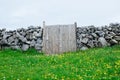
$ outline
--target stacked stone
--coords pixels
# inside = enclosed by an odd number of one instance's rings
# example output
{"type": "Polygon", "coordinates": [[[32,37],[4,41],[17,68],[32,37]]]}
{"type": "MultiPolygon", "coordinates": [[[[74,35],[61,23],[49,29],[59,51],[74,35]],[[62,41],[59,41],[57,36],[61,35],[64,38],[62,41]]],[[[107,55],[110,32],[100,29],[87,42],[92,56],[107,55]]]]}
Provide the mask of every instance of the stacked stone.
{"type": "MultiPolygon", "coordinates": [[[[93,26],[81,27],[77,27],[76,32],[77,44],[77,48],[83,50],[85,50],[89,48],[98,47],[111,46],[116,44],[120,44],[120,24],[118,23],[114,24],[112,23],[108,26],[97,27],[93,26]]],[[[1,29],[0,32],[0,49],[4,48],[8,48],[17,49],[24,51],[28,50],[30,48],[34,48],[39,51],[43,50],[42,49],[43,33],[43,29],[40,27],[35,27],[31,26],[26,29],[23,28],[11,31],[6,31],[6,29],[1,29]]]]}
{"type": "Polygon", "coordinates": [[[18,49],[24,51],[28,50],[30,48],[35,48],[37,50],[41,51],[42,49],[42,28],[40,27],[35,27],[31,26],[29,27],[27,28],[29,29],[25,29],[23,28],[12,31],[6,31],[6,29],[4,29],[0,30],[0,45],[1,47],[0,48],[7,48],[18,49]]]}
{"type": "Polygon", "coordinates": [[[94,26],[80,27],[77,28],[76,37],[77,35],[77,48],[83,50],[90,48],[97,47],[111,46],[116,44],[120,44],[120,24],[116,23],[114,24],[112,23],[108,26],[96,27],[94,26]]]}

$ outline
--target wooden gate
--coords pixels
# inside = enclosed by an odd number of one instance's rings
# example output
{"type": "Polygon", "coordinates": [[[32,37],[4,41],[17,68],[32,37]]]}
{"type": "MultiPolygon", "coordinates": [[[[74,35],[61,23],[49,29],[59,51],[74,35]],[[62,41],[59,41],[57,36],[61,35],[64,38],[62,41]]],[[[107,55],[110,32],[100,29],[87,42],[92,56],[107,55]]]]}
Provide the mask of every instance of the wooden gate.
{"type": "Polygon", "coordinates": [[[43,52],[45,52],[47,54],[64,53],[62,52],[76,51],[76,22],[75,24],[65,25],[50,25],[48,26],[44,24],[43,37],[43,52]]]}

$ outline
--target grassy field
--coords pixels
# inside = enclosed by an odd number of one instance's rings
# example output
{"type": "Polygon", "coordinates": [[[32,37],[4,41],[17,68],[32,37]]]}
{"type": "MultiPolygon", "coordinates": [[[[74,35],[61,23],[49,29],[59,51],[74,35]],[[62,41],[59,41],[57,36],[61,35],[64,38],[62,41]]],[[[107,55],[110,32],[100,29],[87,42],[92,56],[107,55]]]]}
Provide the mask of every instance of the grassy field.
{"type": "Polygon", "coordinates": [[[39,53],[36,51],[32,49],[27,51],[28,52],[23,52],[15,50],[14,51],[9,49],[7,50],[0,51],[0,80],[99,80],[103,79],[120,80],[120,46],[112,46],[114,47],[96,48],[91,49],[84,51],[80,51],[67,53],[59,55],[51,55],[49,56],[39,53]]]}

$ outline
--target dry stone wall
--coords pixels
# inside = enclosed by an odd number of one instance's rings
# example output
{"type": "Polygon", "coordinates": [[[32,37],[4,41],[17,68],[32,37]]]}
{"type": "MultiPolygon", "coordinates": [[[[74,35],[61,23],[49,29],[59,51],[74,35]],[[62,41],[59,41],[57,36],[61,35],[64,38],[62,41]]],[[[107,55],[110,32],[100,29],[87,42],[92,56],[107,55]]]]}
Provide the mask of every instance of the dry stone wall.
{"type": "Polygon", "coordinates": [[[41,51],[42,49],[42,32],[43,32],[41,27],[35,27],[31,26],[26,29],[23,28],[11,31],[6,31],[6,29],[1,29],[0,32],[0,48],[7,48],[18,49],[24,51],[28,50],[30,48],[35,48],[37,50],[41,51]]]}
{"type": "Polygon", "coordinates": [[[83,50],[85,50],[89,48],[98,47],[111,46],[116,44],[120,44],[120,24],[118,23],[114,24],[112,22],[109,26],[97,27],[93,26],[81,27],[77,27],[76,35],[77,37],[77,48],[83,50]]]}
{"type": "MultiPolygon", "coordinates": [[[[120,25],[119,23],[113,24],[112,22],[109,26],[97,27],[93,26],[81,27],[77,27],[76,31],[77,49],[84,50],[88,49],[89,48],[99,47],[110,46],[118,44],[120,44],[120,25]]],[[[30,48],[34,48],[39,51],[43,50],[42,49],[43,35],[43,29],[41,27],[37,27],[31,26],[26,29],[23,28],[11,31],[6,31],[6,29],[1,29],[0,32],[0,49],[8,48],[17,49],[24,51],[28,50],[30,48]]]]}

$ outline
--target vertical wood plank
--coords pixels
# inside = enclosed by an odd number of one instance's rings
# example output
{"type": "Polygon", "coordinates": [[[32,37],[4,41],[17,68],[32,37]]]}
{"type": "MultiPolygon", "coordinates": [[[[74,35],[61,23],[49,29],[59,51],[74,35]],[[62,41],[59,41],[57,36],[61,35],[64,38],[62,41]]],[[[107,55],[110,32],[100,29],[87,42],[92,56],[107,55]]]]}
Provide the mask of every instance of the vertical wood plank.
{"type": "Polygon", "coordinates": [[[62,53],[63,49],[63,41],[62,36],[63,30],[61,26],[59,24],[59,52],[62,53]]]}
{"type": "Polygon", "coordinates": [[[59,25],[45,26],[44,28],[43,45],[44,45],[43,47],[43,51],[48,54],[61,53],[71,51],[75,51],[76,49],[76,29],[75,24],[71,24],[73,25],[59,25]]]}
{"type": "Polygon", "coordinates": [[[55,26],[51,29],[53,30],[53,34],[50,36],[53,36],[52,40],[53,42],[53,53],[59,53],[59,27],[57,26],[55,26]]]}

